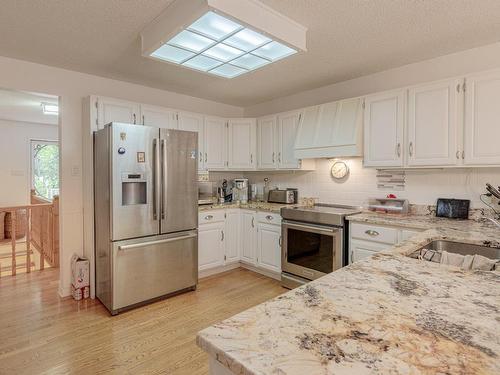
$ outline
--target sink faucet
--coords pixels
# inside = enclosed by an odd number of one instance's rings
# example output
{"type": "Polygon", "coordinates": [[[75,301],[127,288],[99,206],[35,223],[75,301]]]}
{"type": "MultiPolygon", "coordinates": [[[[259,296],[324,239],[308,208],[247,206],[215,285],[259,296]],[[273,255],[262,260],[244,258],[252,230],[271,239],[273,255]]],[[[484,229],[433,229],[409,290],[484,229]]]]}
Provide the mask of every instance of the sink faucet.
{"type": "Polygon", "coordinates": [[[500,222],[497,220],[492,218],[486,217],[486,219],[490,221],[500,228],[500,222]]]}

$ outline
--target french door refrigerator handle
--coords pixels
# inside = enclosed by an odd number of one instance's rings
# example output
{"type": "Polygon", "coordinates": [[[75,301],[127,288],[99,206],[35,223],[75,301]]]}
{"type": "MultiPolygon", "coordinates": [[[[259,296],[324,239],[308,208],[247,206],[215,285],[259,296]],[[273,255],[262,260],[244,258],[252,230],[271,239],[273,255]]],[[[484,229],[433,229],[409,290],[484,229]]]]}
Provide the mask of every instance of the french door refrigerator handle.
{"type": "Polygon", "coordinates": [[[157,151],[158,147],[157,142],[158,144],[158,140],[155,138],[153,141],[153,192],[152,196],[153,202],[153,220],[157,220],[157,190],[158,176],[157,177],[158,170],[157,172],[158,164],[158,153],[157,151]]]}
{"type": "Polygon", "coordinates": [[[161,180],[162,182],[160,202],[161,206],[161,219],[164,220],[165,218],[165,199],[167,192],[166,193],[167,185],[167,184],[165,180],[166,179],[167,167],[166,140],[165,139],[161,139],[161,180]]]}
{"type": "Polygon", "coordinates": [[[149,246],[166,243],[178,241],[187,239],[197,237],[197,234],[192,233],[184,236],[182,236],[171,238],[160,240],[144,242],[139,243],[135,244],[125,245],[118,246],[118,250],[120,250],[120,251],[133,249],[140,248],[147,246],[149,246]]]}

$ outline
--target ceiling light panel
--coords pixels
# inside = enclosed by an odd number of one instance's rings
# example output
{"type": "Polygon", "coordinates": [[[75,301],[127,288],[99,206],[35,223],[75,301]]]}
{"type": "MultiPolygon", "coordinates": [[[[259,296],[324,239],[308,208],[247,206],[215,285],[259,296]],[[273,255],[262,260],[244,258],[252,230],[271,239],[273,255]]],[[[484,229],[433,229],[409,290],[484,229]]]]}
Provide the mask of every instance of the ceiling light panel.
{"type": "Polygon", "coordinates": [[[257,69],[306,49],[306,33],[308,29],[256,0],[239,0],[235,2],[231,0],[174,0],[141,34],[143,55],[192,69],[227,78],[232,78],[257,69]]]}

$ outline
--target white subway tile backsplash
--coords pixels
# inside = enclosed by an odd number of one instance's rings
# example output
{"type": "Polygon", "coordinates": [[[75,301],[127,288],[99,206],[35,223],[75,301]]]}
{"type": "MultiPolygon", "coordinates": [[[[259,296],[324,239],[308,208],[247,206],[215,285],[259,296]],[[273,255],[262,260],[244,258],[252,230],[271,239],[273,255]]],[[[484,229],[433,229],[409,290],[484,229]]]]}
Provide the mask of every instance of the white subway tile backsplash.
{"type": "MultiPolygon", "coordinates": [[[[350,176],[344,181],[338,182],[329,175],[332,161],[325,159],[317,159],[316,164],[317,170],[310,172],[259,172],[245,173],[245,177],[249,178],[250,183],[262,182],[265,177],[269,177],[271,186],[277,185],[281,188],[292,187],[298,188],[300,196],[319,197],[319,202],[356,205],[366,205],[369,197],[384,197],[392,191],[377,188],[377,169],[363,168],[361,159],[351,159],[347,160],[350,170],[350,176]]],[[[438,197],[470,199],[473,208],[481,208],[485,206],[479,201],[479,195],[485,191],[484,187],[487,181],[496,186],[500,184],[500,168],[458,168],[450,169],[406,170],[405,175],[406,179],[405,190],[393,192],[399,197],[408,199],[412,204],[435,204],[438,197]]]]}

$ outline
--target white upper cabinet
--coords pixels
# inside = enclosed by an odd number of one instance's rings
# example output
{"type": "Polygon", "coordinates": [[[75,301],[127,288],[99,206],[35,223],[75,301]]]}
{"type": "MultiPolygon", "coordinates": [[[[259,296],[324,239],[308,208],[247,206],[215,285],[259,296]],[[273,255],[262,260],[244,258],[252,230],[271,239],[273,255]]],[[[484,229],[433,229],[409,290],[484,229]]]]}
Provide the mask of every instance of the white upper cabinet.
{"type": "Polygon", "coordinates": [[[461,90],[463,80],[456,79],[442,82],[420,85],[409,89],[408,96],[408,141],[406,147],[408,166],[436,166],[455,165],[462,160],[461,151],[457,147],[457,141],[459,114],[458,100],[461,90]]]}
{"type": "Polygon", "coordinates": [[[140,123],[139,119],[140,107],[139,103],[130,102],[112,98],[102,97],[97,97],[97,124],[99,129],[101,129],[107,124],[111,122],[118,122],[136,124],[140,123]]]}
{"type": "Polygon", "coordinates": [[[228,119],[228,169],[255,169],[256,163],[256,120],[252,118],[244,118],[240,119],[228,119]]]}
{"type": "Polygon", "coordinates": [[[203,161],[206,169],[210,170],[219,169],[225,169],[227,162],[227,121],[222,118],[206,116],[205,118],[204,137],[205,144],[204,145],[204,152],[203,161]]]}
{"type": "Polygon", "coordinates": [[[465,131],[464,135],[465,147],[465,158],[464,163],[468,165],[500,165],[500,71],[497,72],[466,76],[465,89],[465,131]]]}
{"type": "Polygon", "coordinates": [[[405,106],[406,90],[398,90],[400,91],[387,92],[369,96],[365,98],[364,119],[364,165],[378,167],[398,167],[403,166],[403,150],[404,110],[405,106]]]}
{"type": "Polygon", "coordinates": [[[301,168],[301,161],[295,157],[295,144],[298,124],[300,119],[301,111],[293,111],[278,115],[278,137],[279,143],[277,160],[279,169],[296,169],[301,168]]]}
{"type": "Polygon", "coordinates": [[[273,115],[274,116],[269,116],[258,119],[257,126],[257,146],[258,144],[257,157],[258,161],[257,166],[258,169],[275,169],[277,166],[277,151],[278,147],[277,136],[277,117],[273,115]]]}
{"type": "Polygon", "coordinates": [[[297,137],[295,145],[295,156],[300,158],[347,157],[362,156],[362,102],[360,98],[351,99],[328,103],[304,109],[298,128],[297,137]]]}
{"type": "Polygon", "coordinates": [[[167,108],[155,106],[147,105],[142,104],[141,106],[141,124],[143,125],[159,127],[159,128],[176,129],[178,128],[177,111],[167,108]]]}
{"type": "Polygon", "coordinates": [[[178,126],[179,130],[198,132],[198,151],[199,155],[198,160],[198,169],[201,170],[205,169],[204,164],[204,120],[202,115],[196,113],[184,112],[179,112],[178,117],[178,126]]]}

